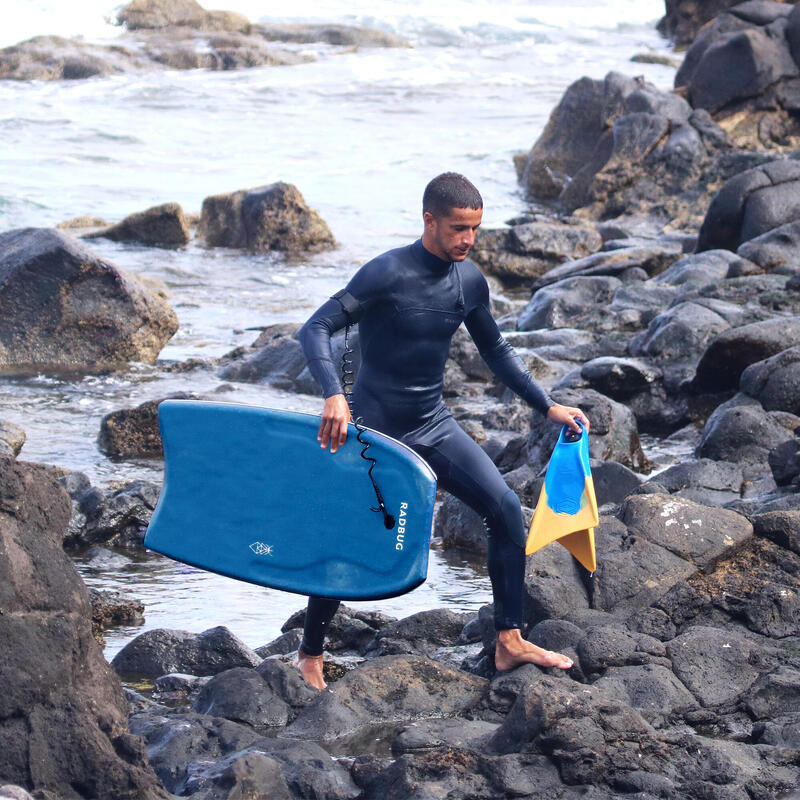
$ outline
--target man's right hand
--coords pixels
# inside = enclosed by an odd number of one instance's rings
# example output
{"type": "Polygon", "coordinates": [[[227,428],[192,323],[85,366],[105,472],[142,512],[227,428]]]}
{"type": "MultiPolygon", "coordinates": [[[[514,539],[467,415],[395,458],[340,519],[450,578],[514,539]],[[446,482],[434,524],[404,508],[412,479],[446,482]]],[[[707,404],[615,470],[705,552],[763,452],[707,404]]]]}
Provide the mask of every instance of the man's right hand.
{"type": "Polygon", "coordinates": [[[344,394],[336,394],[326,398],[322,416],[322,420],[317,438],[322,448],[326,449],[330,443],[331,453],[335,453],[338,448],[344,445],[347,437],[348,429],[347,425],[351,418],[350,410],[344,394]]]}

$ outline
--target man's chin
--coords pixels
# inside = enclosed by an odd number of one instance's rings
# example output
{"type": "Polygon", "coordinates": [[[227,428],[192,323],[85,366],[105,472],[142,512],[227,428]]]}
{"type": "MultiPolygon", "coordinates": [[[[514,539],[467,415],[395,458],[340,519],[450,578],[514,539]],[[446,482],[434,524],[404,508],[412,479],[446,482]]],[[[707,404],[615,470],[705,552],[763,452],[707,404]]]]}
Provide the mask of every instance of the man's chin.
{"type": "Polygon", "coordinates": [[[469,254],[469,250],[464,252],[458,251],[454,251],[448,254],[451,260],[451,261],[460,262],[466,259],[469,254]]]}

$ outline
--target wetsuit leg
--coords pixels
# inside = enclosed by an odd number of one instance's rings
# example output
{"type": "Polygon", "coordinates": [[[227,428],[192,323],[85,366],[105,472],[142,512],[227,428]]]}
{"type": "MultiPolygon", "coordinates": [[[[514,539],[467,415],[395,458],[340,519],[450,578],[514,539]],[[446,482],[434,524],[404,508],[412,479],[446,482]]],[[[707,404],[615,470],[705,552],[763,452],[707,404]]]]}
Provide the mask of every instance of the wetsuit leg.
{"type": "Polygon", "coordinates": [[[315,656],[323,655],[324,640],[327,629],[340,604],[339,600],[314,596],[310,596],[308,602],[306,613],[303,638],[299,647],[306,655],[315,656]]]}
{"type": "Polygon", "coordinates": [[[520,502],[515,493],[508,487],[494,464],[482,448],[448,415],[402,439],[425,458],[437,474],[439,485],[471,507],[484,518],[488,531],[488,569],[493,590],[495,625],[497,631],[523,627],[525,557],[524,553],[525,535],[520,502]]]}

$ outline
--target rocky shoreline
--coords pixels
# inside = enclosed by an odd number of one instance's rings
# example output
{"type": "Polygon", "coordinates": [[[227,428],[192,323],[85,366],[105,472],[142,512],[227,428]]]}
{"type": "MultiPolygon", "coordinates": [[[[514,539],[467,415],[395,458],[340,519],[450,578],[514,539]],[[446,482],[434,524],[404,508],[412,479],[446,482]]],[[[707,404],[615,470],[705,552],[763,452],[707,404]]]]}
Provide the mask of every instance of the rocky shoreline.
{"type": "MultiPolygon", "coordinates": [[[[291,615],[278,638],[253,651],[223,627],[197,632],[155,629],[134,638],[107,666],[92,634],[142,613],[132,598],[88,594],[66,555],[92,548],[99,569],[115,548],[137,550],[161,487],[141,481],[101,490],[80,473],[17,461],[25,432],[5,423],[0,430],[0,641],[7,642],[0,668],[6,692],[0,711],[0,797],[76,798],[192,796],[198,800],[253,798],[475,798],[789,800],[800,793],[800,228],[800,167],[794,94],[800,82],[800,7],[766,0],[719,4],[688,50],[672,93],[618,73],[570,85],[531,151],[517,159],[520,184],[536,210],[501,229],[482,232],[473,257],[491,279],[493,310],[510,342],[557,401],[583,407],[592,420],[590,449],[602,519],[596,531],[599,569],[591,576],[556,544],[528,559],[525,637],[576,661],[567,673],[527,666],[505,674],[494,669],[491,606],[469,615],[437,608],[400,619],[343,606],[330,625],[328,691],[311,690],[289,663],[299,641],[303,611],[291,615]],[[675,444],[688,456],[654,476],[639,434],[675,444]]],[[[104,260],[64,231],[26,229],[0,234],[0,371],[11,376],[44,370],[85,374],[156,358],[178,323],[163,294],[104,260]]],[[[335,245],[332,234],[293,186],[281,183],[207,198],[195,232],[177,204],[161,205],[90,233],[150,247],[180,247],[196,235],[208,246],[280,251],[292,258],[335,245]]],[[[556,433],[494,381],[466,334],[457,333],[446,368],[445,394],[456,419],[488,452],[531,515],[556,433]]],[[[266,327],[253,344],[218,359],[175,365],[176,369],[214,369],[223,381],[263,383],[314,394],[293,323],[266,327]]],[[[160,458],[155,401],[109,414],[98,433],[99,446],[113,458],[160,458]]],[[[437,545],[480,554],[486,549],[482,521],[449,496],[439,506],[434,533],[437,545]]],[[[183,28],[229,25],[237,36],[254,36],[249,21],[185,6],[183,28]]],[[[128,30],[162,30],[154,3],[132,3],[128,30]]]]}
{"type": "Polygon", "coordinates": [[[302,47],[311,44],[326,44],[336,52],[351,51],[355,48],[388,47],[409,47],[406,41],[387,32],[356,26],[334,25],[316,25],[252,24],[244,15],[227,11],[207,11],[194,0],[172,0],[168,3],[151,0],[134,0],[119,11],[116,21],[126,32],[111,44],[90,43],[79,37],[68,39],[56,36],[39,36],[0,50],[0,80],[80,80],[94,77],[167,68],[182,70],[194,69],[229,70],[265,66],[288,66],[315,60],[315,56],[302,47]]]}

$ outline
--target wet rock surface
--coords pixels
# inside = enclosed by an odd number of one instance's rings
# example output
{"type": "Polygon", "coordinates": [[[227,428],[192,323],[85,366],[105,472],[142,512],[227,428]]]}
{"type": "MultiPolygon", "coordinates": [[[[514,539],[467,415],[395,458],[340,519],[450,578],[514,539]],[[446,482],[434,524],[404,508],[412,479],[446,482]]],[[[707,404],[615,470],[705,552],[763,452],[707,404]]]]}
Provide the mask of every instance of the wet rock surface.
{"type": "Polygon", "coordinates": [[[242,248],[257,251],[277,250],[296,253],[334,248],[336,243],[328,227],[315,211],[308,206],[297,188],[290,184],[279,182],[270,185],[206,198],[203,203],[198,234],[208,246],[242,248]]]}
{"type": "Polygon", "coordinates": [[[56,230],[27,228],[10,231],[0,235],[0,306],[3,310],[0,332],[0,369],[6,373],[36,373],[49,370],[64,372],[97,372],[134,361],[153,362],[177,328],[177,316],[163,300],[149,291],[140,281],[99,257],[72,238],[56,230]]]}
{"type": "MultiPolygon", "coordinates": [[[[56,36],[39,36],[0,50],[0,79],[27,80],[80,80],[94,77],[167,68],[228,70],[270,65],[291,65],[313,60],[313,56],[297,51],[297,44],[324,43],[343,51],[355,47],[409,47],[408,42],[393,34],[361,26],[313,24],[299,25],[269,24],[263,25],[253,24],[241,13],[223,10],[206,10],[193,0],[134,0],[118,12],[117,21],[127,29],[112,45],[87,42],[80,38],[67,39],[56,36]]],[[[173,236],[180,236],[180,227],[171,226],[171,232],[166,245],[173,245],[173,236]]],[[[127,239],[131,229],[127,227],[117,232],[127,239]]]]}
{"type": "Polygon", "coordinates": [[[180,205],[176,203],[168,203],[130,215],[117,224],[96,232],[88,234],[83,238],[104,238],[120,242],[136,242],[147,246],[168,247],[176,247],[187,244],[189,240],[189,227],[180,205]]]}
{"type": "Polygon", "coordinates": [[[0,667],[4,688],[0,712],[0,749],[2,756],[2,781],[51,797],[117,796],[124,799],[168,797],[147,764],[141,742],[127,730],[127,707],[120,685],[102,657],[102,651],[92,637],[90,605],[85,586],[60,546],[69,517],[69,501],[48,470],[39,465],[21,464],[4,457],[0,461],[0,492],[3,510],[0,516],[0,611],[0,637],[4,644],[0,667]]]}

